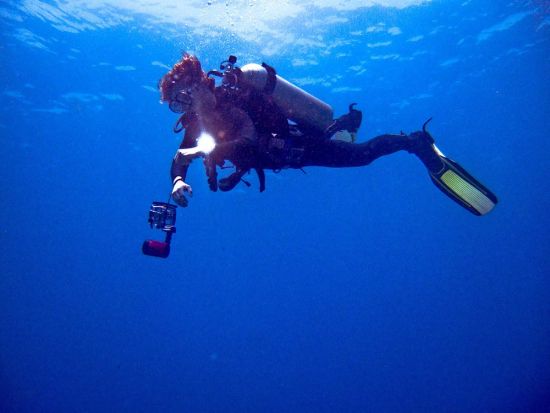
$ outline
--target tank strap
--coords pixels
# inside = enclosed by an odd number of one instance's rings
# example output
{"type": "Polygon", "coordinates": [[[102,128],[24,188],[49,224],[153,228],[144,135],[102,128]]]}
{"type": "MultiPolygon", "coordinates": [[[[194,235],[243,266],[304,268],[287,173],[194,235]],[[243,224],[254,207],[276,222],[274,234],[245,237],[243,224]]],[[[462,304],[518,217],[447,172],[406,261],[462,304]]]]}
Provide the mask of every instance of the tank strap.
{"type": "Polygon", "coordinates": [[[263,62],[262,65],[266,70],[267,72],[267,81],[265,86],[263,90],[263,93],[270,95],[272,94],[275,88],[277,80],[276,76],[276,72],[274,68],[263,62]]]}

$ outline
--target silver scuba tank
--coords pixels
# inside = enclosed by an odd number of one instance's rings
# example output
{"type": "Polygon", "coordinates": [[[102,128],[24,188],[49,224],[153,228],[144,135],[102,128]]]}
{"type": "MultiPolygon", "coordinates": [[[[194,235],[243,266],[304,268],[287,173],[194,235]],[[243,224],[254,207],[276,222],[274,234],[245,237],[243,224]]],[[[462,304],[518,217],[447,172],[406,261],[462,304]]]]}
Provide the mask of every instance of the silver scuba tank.
{"type": "Polygon", "coordinates": [[[276,74],[269,66],[252,63],[242,66],[239,81],[261,92],[267,93],[272,97],[274,102],[286,117],[297,123],[323,131],[333,122],[333,110],[331,106],[310,94],[276,74]]]}

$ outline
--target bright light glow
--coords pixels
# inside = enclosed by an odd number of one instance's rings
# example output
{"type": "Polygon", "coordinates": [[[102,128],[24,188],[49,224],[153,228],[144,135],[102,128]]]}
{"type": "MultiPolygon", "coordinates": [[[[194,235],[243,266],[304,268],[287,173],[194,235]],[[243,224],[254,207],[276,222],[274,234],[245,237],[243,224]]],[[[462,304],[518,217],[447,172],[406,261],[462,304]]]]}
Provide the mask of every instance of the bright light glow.
{"type": "Polygon", "coordinates": [[[205,154],[209,154],[214,149],[216,145],[215,141],[213,137],[207,133],[203,132],[199,137],[197,140],[197,148],[202,152],[205,154]]]}

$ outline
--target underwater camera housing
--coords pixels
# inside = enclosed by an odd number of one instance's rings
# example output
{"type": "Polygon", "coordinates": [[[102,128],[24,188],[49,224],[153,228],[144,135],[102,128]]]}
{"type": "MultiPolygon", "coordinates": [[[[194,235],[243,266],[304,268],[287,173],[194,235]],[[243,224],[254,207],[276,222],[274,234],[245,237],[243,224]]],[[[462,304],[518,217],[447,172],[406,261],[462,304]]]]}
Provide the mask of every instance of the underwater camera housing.
{"type": "Polygon", "coordinates": [[[148,222],[152,228],[160,229],[166,233],[166,237],[164,242],[155,240],[145,240],[142,246],[142,251],[145,255],[163,258],[168,258],[170,251],[170,246],[172,234],[176,232],[176,210],[177,206],[169,203],[154,201],[150,208],[148,222]]]}

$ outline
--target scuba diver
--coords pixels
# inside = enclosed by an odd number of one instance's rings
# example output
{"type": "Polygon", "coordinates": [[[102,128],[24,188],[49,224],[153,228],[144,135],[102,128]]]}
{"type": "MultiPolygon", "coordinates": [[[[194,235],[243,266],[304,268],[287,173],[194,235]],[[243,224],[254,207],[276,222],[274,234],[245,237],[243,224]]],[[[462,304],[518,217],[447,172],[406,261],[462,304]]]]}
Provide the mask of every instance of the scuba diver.
{"type": "Polygon", "coordinates": [[[424,123],[422,130],[408,134],[385,134],[362,143],[355,143],[355,137],[362,121],[362,113],[351,103],[348,113],[334,120],[330,106],[282,78],[267,64],[248,64],[242,67],[236,66],[236,58],[232,56],[220,65],[220,69],[204,73],[196,56],[185,53],[182,58],[159,82],[161,101],[169,103],[170,110],[181,115],[174,127],[175,132],[185,131],[184,138],[172,162],[171,170],[172,186],[172,199],[183,208],[189,204],[186,195],[192,195],[192,188],[186,181],[187,170],[192,159],[203,157],[210,190],[229,191],[241,182],[244,174],[253,169],[257,172],[262,192],[265,188],[265,168],[277,171],[287,168],[303,168],[308,166],[349,167],[365,166],[380,157],[404,150],[414,155],[425,165],[432,181],[443,193],[475,215],[485,215],[493,209],[497,202],[496,196],[458,164],[445,156],[436,146],[427,128],[429,120],[424,123]],[[225,161],[230,161],[236,170],[228,176],[218,180],[217,169],[225,167],[225,161]],[[214,77],[221,78],[221,84],[217,86],[214,77]]]}

